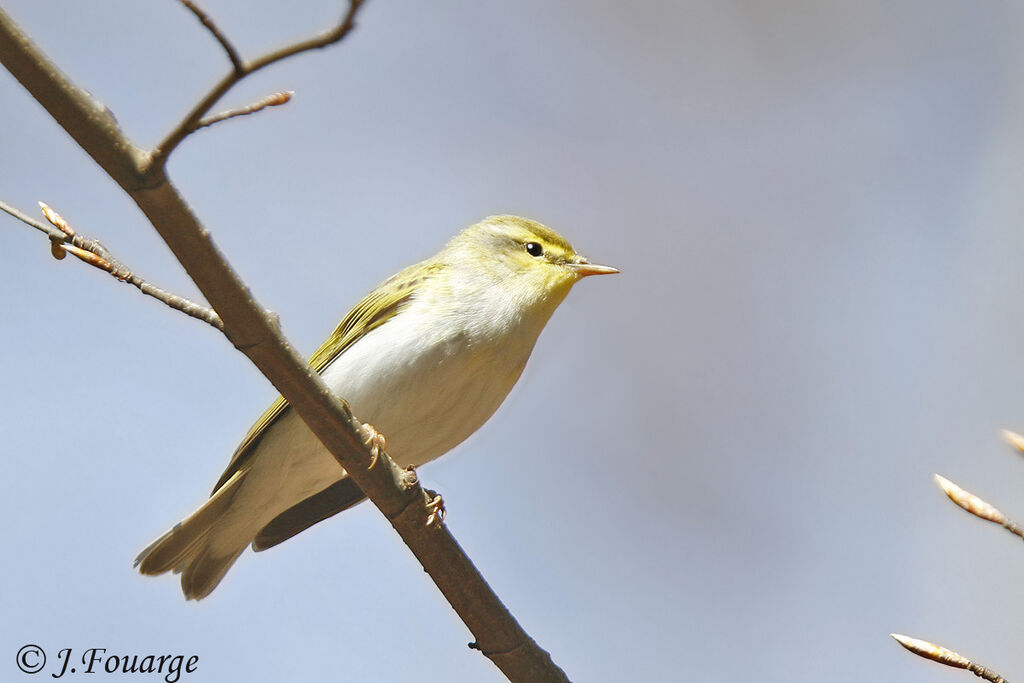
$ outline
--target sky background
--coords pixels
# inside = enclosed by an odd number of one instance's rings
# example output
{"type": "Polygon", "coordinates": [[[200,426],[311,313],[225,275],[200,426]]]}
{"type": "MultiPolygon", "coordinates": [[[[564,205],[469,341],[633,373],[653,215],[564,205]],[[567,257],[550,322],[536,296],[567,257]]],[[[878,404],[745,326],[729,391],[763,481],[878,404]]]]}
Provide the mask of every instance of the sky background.
{"type": "MultiPolygon", "coordinates": [[[[451,530],[513,613],[574,680],[963,681],[971,676],[911,657],[887,636],[892,630],[942,643],[1014,679],[1024,675],[1024,548],[1008,534],[957,511],[931,481],[938,471],[1024,521],[1024,460],[1000,441],[999,428],[1024,429],[1024,40],[1024,4],[1008,1],[813,2],[798,0],[431,2],[369,0],[351,37],[335,48],[294,58],[243,83],[217,109],[244,105],[278,89],[297,91],[291,104],[198,133],[174,153],[169,174],[262,304],[280,315],[285,333],[302,352],[311,353],[350,306],[386,276],[433,253],[460,228],[495,212],[527,215],[560,230],[586,255],[623,273],[580,283],[550,322],[520,383],[497,415],[457,451],[420,471],[425,485],[444,493],[451,530]]],[[[245,553],[209,600],[186,604],[175,579],[141,577],[131,568],[136,552],[203,501],[247,429],[276,393],[219,334],[70,259],[57,263],[36,231],[0,216],[4,334],[0,335],[1,518],[0,679],[20,680],[14,653],[27,642],[56,651],[199,655],[199,670],[183,680],[501,681],[386,520],[362,505],[266,553],[245,553]]],[[[2,5],[68,74],[108,106],[137,145],[153,146],[228,67],[218,45],[177,2],[6,0],[2,5]]],[[[42,199],[150,281],[190,297],[198,293],[134,205],[5,72],[0,74],[0,198],[31,212],[42,199]]],[[[203,5],[247,57],[312,34],[340,16],[340,2],[204,1],[203,5]]]]}

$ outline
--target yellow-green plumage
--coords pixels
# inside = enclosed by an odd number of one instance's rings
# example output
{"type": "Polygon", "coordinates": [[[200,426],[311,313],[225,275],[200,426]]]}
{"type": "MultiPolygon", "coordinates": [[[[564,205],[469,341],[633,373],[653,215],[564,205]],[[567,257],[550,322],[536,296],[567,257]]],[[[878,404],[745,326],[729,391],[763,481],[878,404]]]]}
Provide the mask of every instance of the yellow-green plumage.
{"type": "MultiPolygon", "coordinates": [[[[611,268],[589,264],[557,233],[536,222],[512,216],[494,216],[464,230],[433,258],[408,268],[385,281],[353,308],[309,361],[334,392],[349,401],[355,415],[375,426],[388,439],[388,452],[399,464],[418,466],[443,454],[472,434],[496,410],[518,378],[544,325],[575,282],[585,275],[618,272],[611,268]]],[[[339,465],[280,397],[249,430],[206,504],[144,550],[136,561],[143,573],[181,572],[184,595],[195,600],[208,595],[248,544],[261,551],[359,501],[363,497],[339,465]]]]}
{"type": "MultiPolygon", "coordinates": [[[[411,297],[417,284],[441,271],[443,267],[437,264],[420,263],[409,267],[388,279],[356,305],[339,324],[331,335],[310,357],[309,363],[318,374],[335,358],[364,335],[396,315],[403,303],[411,297]]],[[[235,452],[226,470],[213,489],[214,494],[241,467],[268,426],[281,415],[288,406],[287,401],[279,396],[250,429],[235,452]]]]}

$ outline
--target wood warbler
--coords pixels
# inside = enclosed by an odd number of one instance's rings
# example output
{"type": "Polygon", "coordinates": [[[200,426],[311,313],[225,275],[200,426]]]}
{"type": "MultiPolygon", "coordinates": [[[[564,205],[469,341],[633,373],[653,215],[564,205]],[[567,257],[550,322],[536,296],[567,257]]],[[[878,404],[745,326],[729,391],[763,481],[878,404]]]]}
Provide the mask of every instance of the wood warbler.
{"type": "MultiPolygon", "coordinates": [[[[437,255],[391,276],[354,307],[309,361],[331,389],[350,404],[354,414],[386,436],[388,453],[401,466],[418,466],[442,455],[469,437],[494,413],[519,378],[542,329],[575,282],[588,275],[617,273],[615,268],[588,263],[562,236],[535,221],[513,216],[493,216],[460,232],[437,255]]],[[[250,429],[205,504],[143,550],[135,562],[143,574],[180,573],[185,598],[200,599],[209,594],[248,545],[261,552],[362,500],[364,495],[283,398],[279,398],[250,429]]]]}

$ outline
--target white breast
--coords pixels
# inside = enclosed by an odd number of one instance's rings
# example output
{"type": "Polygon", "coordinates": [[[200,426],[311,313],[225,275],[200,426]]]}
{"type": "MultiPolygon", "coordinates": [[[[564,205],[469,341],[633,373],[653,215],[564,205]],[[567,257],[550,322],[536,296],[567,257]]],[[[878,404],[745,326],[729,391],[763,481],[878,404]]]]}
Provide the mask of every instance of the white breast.
{"type": "MultiPolygon", "coordinates": [[[[476,431],[499,407],[521,373],[550,312],[530,317],[531,325],[518,320],[521,310],[499,287],[470,297],[463,297],[469,304],[456,310],[446,309],[428,293],[422,293],[398,314],[345,350],[322,374],[330,389],[349,403],[357,419],[371,424],[386,437],[388,454],[401,466],[419,466],[448,452],[476,431]]],[[[343,470],[292,410],[287,412],[265,434],[252,461],[244,489],[234,504],[257,529],[285,509],[343,477],[343,470]]]]}
{"type": "Polygon", "coordinates": [[[349,348],[323,372],[323,377],[334,392],[348,401],[358,419],[372,424],[386,437],[389,453],[400,465],[419,465],[440,456],[460,443],[479,428],[498,408],[518,378],[532,349],[537,335],[490,335],[457,323],[461,315],[455,312],[442,327],[437,324],[438,311],[430,309],[430,302],[416,302],[349,348]]]}

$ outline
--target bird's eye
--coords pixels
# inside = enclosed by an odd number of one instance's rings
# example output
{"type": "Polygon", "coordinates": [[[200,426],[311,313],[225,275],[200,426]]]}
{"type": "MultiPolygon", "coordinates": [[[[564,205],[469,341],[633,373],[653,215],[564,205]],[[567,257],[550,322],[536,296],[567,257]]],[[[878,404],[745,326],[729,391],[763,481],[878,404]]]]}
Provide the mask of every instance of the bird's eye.
{"type": "Polygon", "coordinates": [[[526,252],[534,257],[538,257],[543,254],[543,250],[542,246],[538,243],[534,242],[530,242],[525,245],[526,252]]]}

